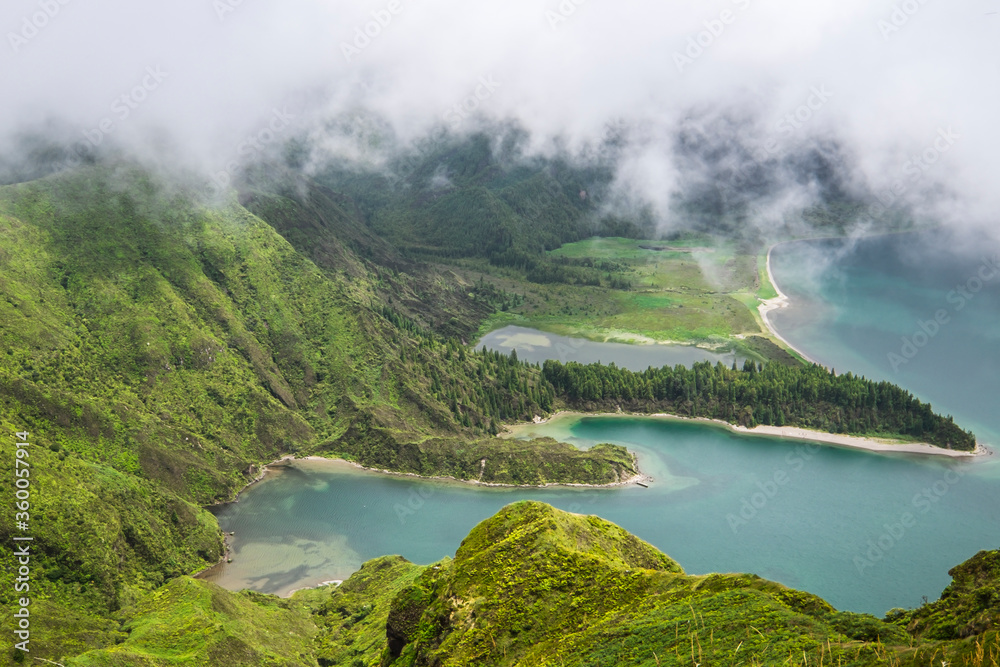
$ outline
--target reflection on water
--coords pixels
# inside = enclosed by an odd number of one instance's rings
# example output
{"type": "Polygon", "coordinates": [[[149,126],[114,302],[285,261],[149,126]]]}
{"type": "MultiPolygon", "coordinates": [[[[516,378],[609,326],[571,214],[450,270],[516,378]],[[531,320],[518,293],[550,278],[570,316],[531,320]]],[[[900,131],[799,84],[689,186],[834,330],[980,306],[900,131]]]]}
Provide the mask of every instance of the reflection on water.
{"type": "MultiPolygon", "coordinates": [[[[534,363],[540,363],[551,358],[566,363],[571,361],[586,364],[599,362],[607,364],[614,363],[620,367],[640,372],[650,367],[673,366],[679,364],[687,366],[699,361],[720,362],[730,366],[737,357],[734,353],[718,353],[692,346],[683,345],[606,343],[556,335],[518,326],[508,326],[483,336],[476,349],[491,349],[507,354],[516,349],[519,358],[534,363]]],[[[743,356],[737,359],[742,364],[743,356]]]]}
{"type": "Polygon", "coordinates": [[[250,589],[285,596],[300,588],[316,586],[328,581],[347,579],[365,560],[350,547],[348,537],[331,530],[331,526],[307,505],[314,499],[329,494],[332,478],[311,474],[310,462],[298,462],[297,466],[275,466],[269,472],[265,482],[279,495],[267,494],[267,501],[260,503],[253,493],[244,493],[240,502],[215,509],[225,532],[235,534],[227,538],[231,563],[220,563],[201,577],[233,590],[250,589]],[[267,526],[266,532],[258,529],[262,526],[267,526]]]}

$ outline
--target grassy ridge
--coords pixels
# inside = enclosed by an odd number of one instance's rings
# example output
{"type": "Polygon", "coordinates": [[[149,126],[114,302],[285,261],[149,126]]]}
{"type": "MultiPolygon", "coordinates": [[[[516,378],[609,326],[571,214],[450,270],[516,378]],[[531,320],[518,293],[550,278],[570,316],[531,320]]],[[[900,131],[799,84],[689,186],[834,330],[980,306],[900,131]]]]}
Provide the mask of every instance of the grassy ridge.
{"type": "Polygon", "coordinates": [[[569,515],[538,503],[516,503],[474,528],[454,558],[429,569],[392,601],[386,625],[387,643],[381,656],[370,655],[362,664],[451,665],[480,664],[515,665],[565,664],[570,665],[929,665],[932,659],[954,665],[997,665],[988,652],[1000,650],[995,633],[960,642],[923,641],[895,623],[864,615],[836,611],[821,599],[750,575],[687,576],[673,561],[613,525],[593,517],[569,515]],[[977,645],[985,650],[985,658],[977,662],[977,645]]]}
{"type": "Polygon", "coordinates": [[[200,665],[305,665],[362,667],[416,665],[544,665],[731,666],[821,665],[919,667],[996,667],[1000,654],[996,630],[989,626],[943,638],[939,630],[915,625],[916,619],[950,613],[985,619],[996,611],[982,593],[999,584],[995,552],[985,552],[954,570],[955,580],[940,602],[909,613],[894,611],[885,619],[835,610],[820,598],[748,574],[689,576],[668,557],[618,527],[599,518],[569,514],[533,501],[512,504],[474,528],[453,557],[429,566],[416,566],[395,555],[371,560],[342,585],[298,592],[288,601],[249,592],[233,593],[187,578],[179,578],[121,611],[121,631],[105,645],[64,662],[67,666],[200,665]]]}

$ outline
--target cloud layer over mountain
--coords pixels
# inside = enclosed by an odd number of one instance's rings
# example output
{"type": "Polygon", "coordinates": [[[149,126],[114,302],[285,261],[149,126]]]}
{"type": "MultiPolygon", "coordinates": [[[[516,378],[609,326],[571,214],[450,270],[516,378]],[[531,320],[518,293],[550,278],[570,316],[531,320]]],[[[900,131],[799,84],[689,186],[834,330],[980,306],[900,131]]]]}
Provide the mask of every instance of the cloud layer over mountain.
{"type": "Polygon", "coordinates": [[[1000,53],[1000,0],[969,2],[834,0],[804,3],[781,0],[722,0],[677,6],[644,0],[615,3],[596,0],[422,0],[286,0],[175,0],[169,3],[116,0],[10,0],[1,11],[0,82],[7,93],[0,122],[0,145],[8,161],[23,150],[26,131],[83,146],[119,143],[139,154],[216,174],[293,135],[308,134],[330,154],[372,159],[389,134],[405,143],[434,130],[473,131],[484,121],[515,121],[530,132],[532,151],[565,151],[584,158],[613,148],[622,191],[650,202],[665,220],[678,214],[671,207],[677,193],[714,184],[731,193],[760,180],[749,175],[764,164],[770,180],[787,181],[787,187],[771,188],[766,203],[777,209],[804,204],[817,195],[817,183],[796,178],[806,160],[821,160],[851,192],[876,193],[889,208],[908,203],[918,212],[962,224],[991,225],[1000,200],[991,179],[1000,171],[999,88],[995,82],[1000,53]]]}

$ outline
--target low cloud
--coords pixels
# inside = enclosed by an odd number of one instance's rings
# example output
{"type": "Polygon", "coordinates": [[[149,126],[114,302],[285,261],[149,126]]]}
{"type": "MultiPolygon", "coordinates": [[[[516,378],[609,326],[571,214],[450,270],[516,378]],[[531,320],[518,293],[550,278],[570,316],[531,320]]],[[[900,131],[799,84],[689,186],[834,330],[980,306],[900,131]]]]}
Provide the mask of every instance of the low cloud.
{"type": "Polygon", "coordinates": [[[386,148],[411,148],[435,132],[471,133],[486,127],[522,127],[529,153],[566,155],[582,162],[614,160],[616,191],[605,200],[652,210],[664,227],[683,226],[689,213],[683,203],[715,187],[719,206],[752,204],[752,224],[775,226],[785,214],[834,194],[885,202],[887,191],[895,198],[886,208],[966,227],[990,227],[1000,202],[992,177],[1000,170],[1000,136],[995,118],[1000,93],[992,82],[1000,49],[998,8],[914,0],[794,3],[789,0],[724,0],[677,7],[645,0],[622,4],[583,0],[484,2],[388,0],[292,0],[280,4],[246,0],[182,0],[158,4],[105,0],[10,0],[0,12],[0,83],[8,94],[0,127],[0,154],[5,165],[19,164],[46,145],[76,146],[75,154],[112,149],[201,173],[208,179],[228,171],[235,158],[253,159],[260,154],[246,139],[264,133],[276,109],[296,118],[275,142],[308,136],[319,157],[377,166],[386,163],[386,148]],[[943,132],[958,139],[926,161],[943,132]]]}

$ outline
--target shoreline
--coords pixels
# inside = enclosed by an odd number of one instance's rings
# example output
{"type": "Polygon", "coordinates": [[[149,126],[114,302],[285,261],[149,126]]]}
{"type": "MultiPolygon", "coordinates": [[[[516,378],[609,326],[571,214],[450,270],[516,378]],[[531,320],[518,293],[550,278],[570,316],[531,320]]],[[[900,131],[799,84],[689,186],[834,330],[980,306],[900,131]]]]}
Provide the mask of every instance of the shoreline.
{"type": "Polygon", "coordinates": [[[770,320],[768,315],[773,311],[791,306],[791,300],[781,289],[774,278],[771,261],[773,250],[779,246],[798,241],[783,241],[769,247],[766,258],[766,270],[768,279],[778,296],[771,299],[762,300],[758,307],[758,311],[764,323],[771,335],[781,341],[790,349],[807,361],[822,366],[826,367],[793,345],[778,332],[770,320]]]}
{"type": "Polygon", "coordinates": [[[502,324],[477,337],[472,345],[475,350],[483,343],[483,339],[495,332],[514,327],[545,335],[600,344],[611,344],[627,346],[635,348],[663,346],[674,348],[691,348],[722,355],[732,353],[739,336],[717,336],[715,341],[712,337],[685,341],[675,340],[663,340],[624,330],[610,329],[573,329],[572,331],[554,330],[544,322],[503,322],[502,324]]]}
{"type": "MultiPolygon", "coordinates": [[[[295,461],[306,461],[330,463],[349,466],[361,471],[397,477],[410,477],[422,480],[454,483],[491,488],[510,489],[541,489],[555,487],[606,489],[616,488],[651,482],[653,478],[640,471],[627,479],[605,484],[595,484],[560,482],[552,482],[534,485],[524,485],[486,482],[475,480],[460,479],[452,476],[428,476],[415,473],[393,471],[385,469],[367,467],[359,463],[341,458],[330,458],[319,456],[309,456],[301,458],[286,457],[275,463],[286,460],[295,461]]],[[[635,454],[630,452],[633,457],[635,462],[635,454]]]]}
{"type": "MultiPolygon", "coordinates": [[[[222,501],[204,507],[217,507],[239,502],[239,496],[252,486],[263,480],[271,470],[289,467],[295,462],[300,461],[328,464],[339,467],[348,467],[364,472],[397,477],[410,477],[422,480],[503,489],[541,489],[555,487],[606,489],[618,488],[652,482],[654,478],[640,471],[627,479],[605,484],[594,484],[563,482],[549,482],[544,484],[526,485],[486,482],[470,479],[462,479],[451,476],[430,476],[409,472],[402,472],[364,466],[360,463],[342,458],[335,458],[316,456],[297,457],[293,455],[285,455],[263,466],[257,477],[248,483],[230,501],[222,501]]],[[[630,451],[634,461],[636,455],[630,451]]]]}
{"type": "Polygon", "coordinates": [[[664,413],[590,413],[566,410],[561,410],[547,419],[508,426],[501,437],[516,437],[518,432],[565,417],[638,417],[712,425],[726,428],[740,435],[774,437],[785,440],[814,442],[822,445],[856,449],[875,453],[912,454],[961,459],[976,459],[993,455],[994,451],[979,442],[973,452],[946,449],[927,443],[894,442],[888,439],[836,434],[796,427],[757,426],[752,429],[716,419],[686,417],[664,413]]]}
{"type": "MultiPolygon", "coordinates": [[[[687,417],[665,413],[589,412],[561,410],[544,419],[539,418],[535,421],[504,425],[499,438],[516,438],[520,432],[567,417],[635,417],[702,424],[708,426],[723,427],[739,435],[772,437],[792,441],[804,441],[877,453],[913,454],[965,459],[976,459],[993,455],[995,451],[978,442],[974,451],[949,450],[927,443],[916,443],[869,437],[837,434],[796,427],[759,425],[751,429],[717,419],[697,417],[687,417]]],[[[612,489],[656,481],[652,477],[639,470],[637,474],[625,480],[603,484],[556,482],[534,485],[524,485],[488,482],[445,476],[430,476],[370,467],[348,459],[317,456],[296,457],[290,453],[260,467],[260,472],[228,501],[221,501],[205,507],[216,507],[239,502],[239,496],[248,489],[266,478],[267,474],[277,468],[288,467],[296,461],[316,462],[347,467],[364,472],[397,477],[408,477],[423,480],[502,489],[541,489],[553,487],[612,489]]]]}
{"type": "MultiPolygon", "coordinates": [[[[238,491],[233,494],[230,500],[223,500],[203,506],[205,509],[239,502],[238,497],[249,488],[263,480],[272,467],[288,460],[295,460],[295,456],[291,454],[287,454],[269,463],[262,465],[256,476],[249,481],[242,487],[238,491]]],[[[251,472],[257,465],[255,464],[251,466],[251,472]]]]}
{"type": "MultiPolygon", "coordinates": [[[[294,455],[285,455],[272,462],[261,466],[257,475],[236,492],[230,500],[220,501],[201,507],[209,512],[212,507],[218,507],[239,502],[239,496],[251,487],[260,482],[266,477],[272,466],[276,466],[284,461],[294,460],[294,455]]],[[[223,532],[223,554],[217,562],[189,575],[193,578],[198,579],[220,566],[225,564],[229,558],[231,550],[230,538],[235,536],[223,532]]],[[[255,464],[251,466],[251,472],[256,466],[255,464]]]]}

